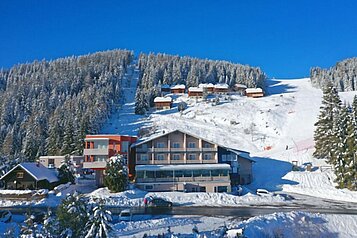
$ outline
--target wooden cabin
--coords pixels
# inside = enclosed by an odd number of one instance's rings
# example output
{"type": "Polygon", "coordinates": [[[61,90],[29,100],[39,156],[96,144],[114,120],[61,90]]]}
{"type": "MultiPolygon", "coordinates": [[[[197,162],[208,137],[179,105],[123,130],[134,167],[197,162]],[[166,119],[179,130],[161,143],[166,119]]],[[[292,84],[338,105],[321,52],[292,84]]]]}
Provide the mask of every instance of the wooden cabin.
{"type": "Polygon", "coordinates": [[[28,189],[32,190],[35,189],[52,189],[59,184],[59,180],[57,176],[57,172],[56,169],[50,169],[46,167],[39,163],[33,163],[28,162],[19,164],[12,169],[3,176],[0,179],[5,185],[5,189],[23,190],[28,189]]]}
{"type": "Polygon", "coordinates": [[[171,87],[171,93],[176,94],[181,94],[185,93],[186,86],[181,84],[182,85],[176,85],[171,87]]]}
{"type": "Polygon", "coordinates": [[[247,88],[246,91],[246,96],[249,97],[256,98],[263,97],[264,95],[263,90],[260,88],[247,88]]]}
{"type": "Polygon", "coordinates": [[[238,84],[238,83],[234,85],[233,89],[234,91],[239,93],[240,95],[244,96],[246,92],[247,86],[243,84],[238,84]]]}
{"type": "Polygon", "coordinates": [[[158,110],[166,109],[170,109],[172,106],[172,98],[170,97],[156,97],[154,100],[155,108],[158,110]]]}
{"type": "Polygon", "coordinates": [[[188,96],[190,97],[203,98],[203,88],[195,87],[190,87],[188,90],[188,96]]]}
{"type": "Polygon", "coordinates": [[[204,84],[199,84],[199,88],[203,88],[205,90],[209,93],[213,93],[214,91],[214,85],[211,83],[207,83],[209,84],[202,83],[204,84]]]}
{"type": "Polygon", "coordinates": [[[229,90],[229,86],[226,84],[218,84],[214,85],[214,93],[221,94],[227,94],[229,90]]]}

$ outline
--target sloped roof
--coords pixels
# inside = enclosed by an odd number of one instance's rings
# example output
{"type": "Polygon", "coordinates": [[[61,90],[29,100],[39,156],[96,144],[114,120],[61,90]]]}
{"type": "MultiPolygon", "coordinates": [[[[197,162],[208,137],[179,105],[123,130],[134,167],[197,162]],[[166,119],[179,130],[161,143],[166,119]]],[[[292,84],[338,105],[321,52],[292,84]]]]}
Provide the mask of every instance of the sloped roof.
{"type": "Polygon", "coordinates": [[[246,91],[246,93],[263,93],[263,90],[260,88],[247,88],[246,91]]]}
{"type": "Polygon", "coordinates": [[[214,88],[227,89],[229,88],[228,84],[218,84],[214,85],[214,88]]]}
{"type": "Polygon", "coordinates": [[[203,92],[203,88],[197,87],[191,87],[187,90],[190,92],[203,92]]]}
{"type": "Polygon", "coordinates": [[[171,89],[184,89],[187,87],[185,85],[181,84],[173,86],[172,85],[171,89]]]}
{"type": "MultiPolygon", "coordinates": [[[[189,132],[180,129],[176,129],[174,130],[166,130],[160,133],[158,132],[148,137],[139,139],[136,143],[132,144],[131,147],[135,147],[148,142],[166,135],[170,134],[174,132],[179,132],[184,133],[190,136],[202,139],[203,140],[210,143],[215,144],[221,147],[222,148],[234,150],[235,152],[239,152],[244,153],[249,155],[249,152],[235,149],[232,149],[228,147],[212,141],[212,140],[207,139],[189,132]]],[[[241,157],[243,157],[242,155],[241,157]]]]}
{"type": "Polygon", "coordinates": [[[19,164],[12,169],[4,175],[1,178],[1,180],[14,170],[19,167],[20,167],[28,173],[36,180],[38,181],[45,180],[49,181],[51,183],[59,181],[56,170],[47,168],[41,164],[28,162],[23,163],[19,164]]]}
{"type": "Polygon", "coordinates": [[[172,102],[172,98],[170,97],[156,97],[154,100],[154,102],[172,102]]]}

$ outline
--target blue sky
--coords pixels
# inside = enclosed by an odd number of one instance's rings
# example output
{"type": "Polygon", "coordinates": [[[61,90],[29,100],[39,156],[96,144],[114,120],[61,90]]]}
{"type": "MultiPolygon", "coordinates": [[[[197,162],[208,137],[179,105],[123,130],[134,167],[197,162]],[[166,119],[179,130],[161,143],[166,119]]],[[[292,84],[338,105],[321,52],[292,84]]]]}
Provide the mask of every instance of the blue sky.
{"type": "Polygon", "coordinates": [[[31,62],[36,59],[53,59],[64,56],[77,55],[103,50],[118,48],[132,49],[136,52],[161,52],[171,54],[187,55],[200,58],[219,59],[261,67],[271,77],[290,78],[308,76],[310,67],[315,66],[328,67],[345,58],[357,56],[357,1],[305,0],[268,0],[254,1],[224,0],[201,1],[195,0],[167,1],[149,0],[88,1],[61,0],[57,1],[43,0],[0,0],[0,67],[8,68],[17,63],[31,62]]]}

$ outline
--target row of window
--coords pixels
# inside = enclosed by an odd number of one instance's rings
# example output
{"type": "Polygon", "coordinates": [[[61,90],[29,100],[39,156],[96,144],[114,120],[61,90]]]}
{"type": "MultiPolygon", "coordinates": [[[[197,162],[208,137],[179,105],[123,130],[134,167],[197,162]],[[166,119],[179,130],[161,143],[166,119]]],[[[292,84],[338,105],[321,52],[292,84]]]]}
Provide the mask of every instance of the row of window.
{"type": "MultiPolygon", "coordinates": [[[[171,160],[182,160],[183,158],[184,157],[180,154],[172,154],[171,156],[171,160]]],[[[156,154],[155,156],[155,160],[167,160],[167,156],[163,154],[156,154]]],[[[198,158],[197,154],[188,154],[187,159],[188,160],[197,160],[198,158]]],[[[203,160],[212,160],[213,158],[212,154],[203,154],[203,160]]],[[[148,155],[146,154],[141,154],[140,156],[139,154],[140,161],[148,161],[148,155]]]]}
{"type": "MultiPolygon", "coordinates": [[[[155,148],[166,148],[167,146],[167,144],[163,142],[157,142],[155,148]]],[[[171,147],[174,148],[182,148],[181,145],[181,143],[177,142],[173,142],[171,147]]],[[[187,148],[197,148],[196,146],[196,142],[190,142],[187,144],[187,148]]],[[[209,143],[203,143],[203,148],[212,148],[213,145],[209,143]]],[[[142,144],[141,147],[143,149],[148,149],[147,144],[142,144]]]]}
{"type": "Polygon", "coordinates": [[[136,175],[138,179],[139,178],[152,178],[150,179],[159,178],[163,178],[184,177],[213,177],[228,176],[229,170],[215,169],[217,170],[179,170],[171,171],[173,170],[163,171],[137,171],[136,175]]]}

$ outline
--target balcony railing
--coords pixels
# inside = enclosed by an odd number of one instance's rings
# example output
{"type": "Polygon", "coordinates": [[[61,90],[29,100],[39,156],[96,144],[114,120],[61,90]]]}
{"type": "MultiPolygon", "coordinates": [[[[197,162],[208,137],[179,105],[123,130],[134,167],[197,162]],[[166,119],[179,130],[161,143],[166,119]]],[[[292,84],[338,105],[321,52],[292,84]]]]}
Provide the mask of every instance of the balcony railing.
{"type": "Polygon", "coordinates": [[[103,148],[99,149],[84,149],[84,155],[108,155],[109,153],[109,152],[108,148],[102,149],[103,148]]]}
{"type": "Polygon", "coordinates": [[[93,162],[84,162],[83,164],[83,168],[94,169],[105,169],[107,164],[107,162],[105,161],[95,161],[93,162]]]}
{"type": "Polygon", "coordinates": [[[195,152],[199,153],[204,152],[217,152],[217,148],[138,148],[137,147],[136,152],[141,153],[176,153],[174,152],[178,153],[195,152]]]}

